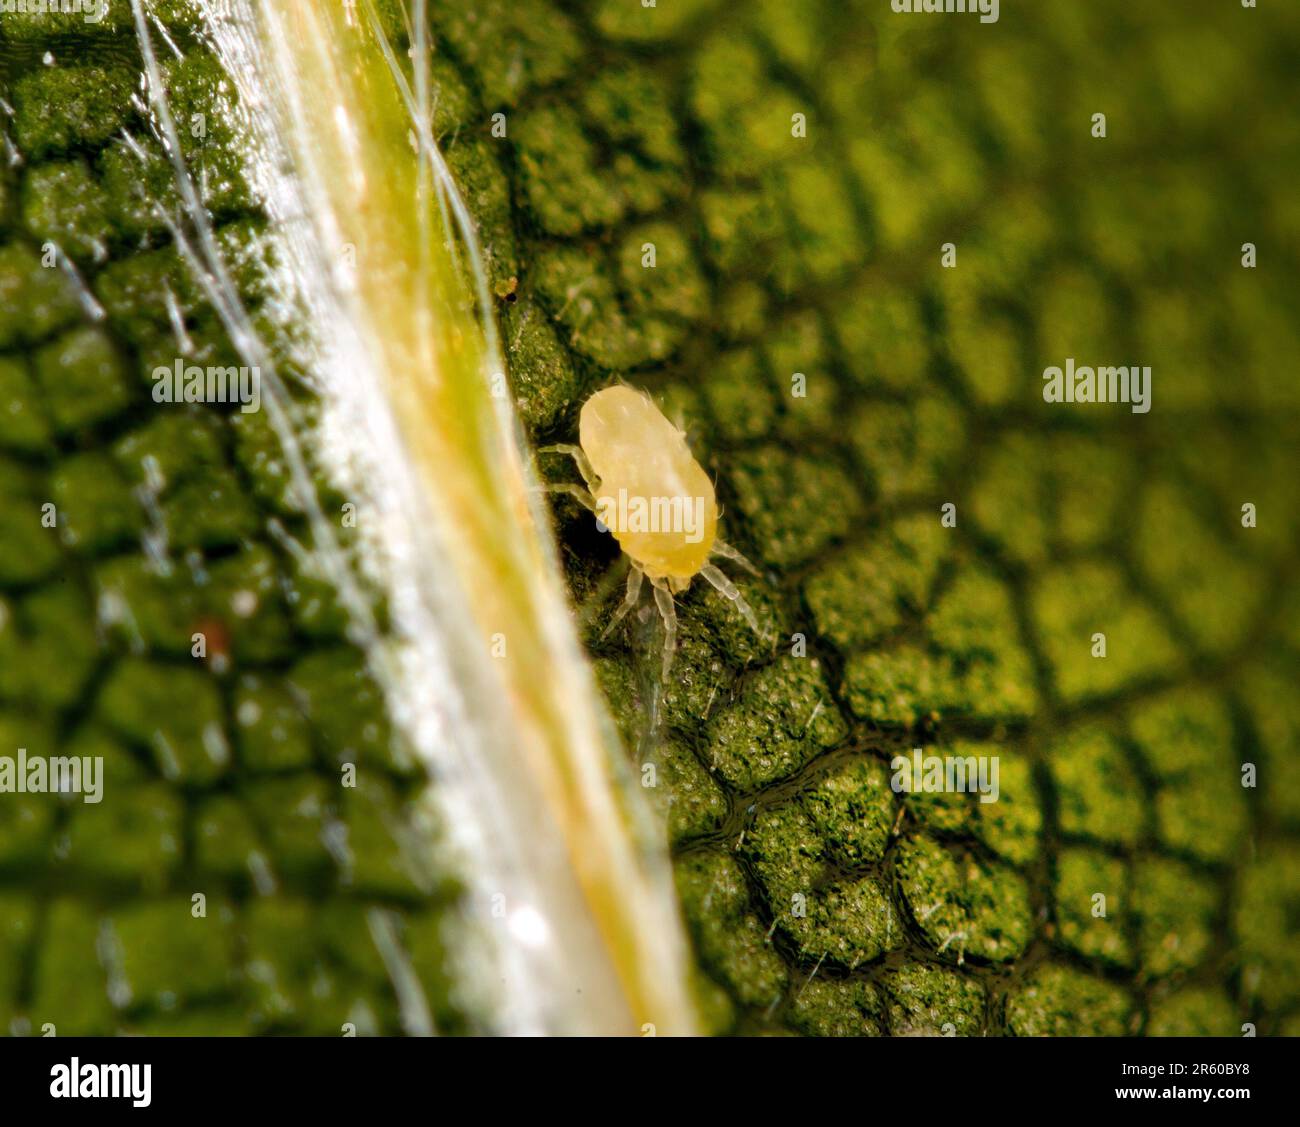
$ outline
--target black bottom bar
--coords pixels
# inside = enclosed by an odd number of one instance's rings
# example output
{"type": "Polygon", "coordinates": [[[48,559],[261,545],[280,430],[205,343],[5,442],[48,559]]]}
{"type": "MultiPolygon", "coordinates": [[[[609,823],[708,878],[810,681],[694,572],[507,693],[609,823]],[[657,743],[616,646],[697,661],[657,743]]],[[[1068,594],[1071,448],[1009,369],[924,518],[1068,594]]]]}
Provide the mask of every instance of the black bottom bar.
{"type": "Polygon", "coordinates": [[[266,1039],[177,1038],[101,1039],[48,1038],[0,1040],[0,1096],[8,1123],[24,1122],[21,1113],[78,1110],[93,1113],[112,1106],[169,1112],[266,1112],[281,1108],[339,1116],[393,1108],[446,1110],[449,1101],[483,1099],[495,1110],[515,1099],[534,1115],[573,1106],[575,1098],[593,1109],[626,1110],[616,1097],[635,1093],[638,1108],[659,1103],[667,1114],[686,1092],[716,1092],[734,1121],[736,1104],[751,1094],[767,1114],[783,1103],[810,1113],[825,1101],[860,1106],[865,1117],[878,1097],[909,1101],[933,1123],[937,1114],[972,1110],[981,1101],[1036,1105],[1040,1112],[1135,1106],[1156,1110],[1201,1108],[1219,1115],[1247,1106],[1258,1112],[1294,1095],[1297,1043],[1283,1039],[1009,1040],[944,1038],[855,1041],[718,1040],[266,1039]],[[609,1103],[588,1103],[608,1089],[609,1103]]]}

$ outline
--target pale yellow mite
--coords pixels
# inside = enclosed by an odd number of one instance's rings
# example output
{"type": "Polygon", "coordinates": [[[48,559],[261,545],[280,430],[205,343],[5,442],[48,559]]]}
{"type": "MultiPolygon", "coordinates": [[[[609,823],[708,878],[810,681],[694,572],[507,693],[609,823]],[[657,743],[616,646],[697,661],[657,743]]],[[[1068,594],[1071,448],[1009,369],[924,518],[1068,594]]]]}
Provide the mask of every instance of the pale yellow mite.
{"type": "Polygon", "coordinates": [[[620,384],[594,393],[582,407],[579,424],[580,445],[563,444],[541,448],[540,452],[557,452],[572,456],[587,485],[549,484],[548,490],[570,494],[597,515],[601,527],[612,533],[631,562],[625,598],[605,631],[606,635],[638,602],[643,578],[649,578],[665,629],[663,676],[667,678],[675,646],[676,618],[672,595],[685,591],[698,574],[734,603],[754,632],[761,634],[755,615],[733,582],[709,559],[714,556],[730,559],[758,574],[738,551],[717,538],[718,509],[713,484],[691,453],[684,434],[666,418],[646,393],[620,384]]]}

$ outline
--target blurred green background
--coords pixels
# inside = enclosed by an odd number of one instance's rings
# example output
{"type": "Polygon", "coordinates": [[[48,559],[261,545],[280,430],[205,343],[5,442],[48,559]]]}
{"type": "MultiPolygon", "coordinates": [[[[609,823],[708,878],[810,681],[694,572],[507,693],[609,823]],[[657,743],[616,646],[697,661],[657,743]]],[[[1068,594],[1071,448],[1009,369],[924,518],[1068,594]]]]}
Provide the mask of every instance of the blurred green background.
{"type": "MultiPolygon", "coordinates": [[[[600,676],[635,760],[655,762],[706,1026],[714,1032],[837,1034],[1220,1034],[1300,1032],[1300,596],[1297,592],[1297,122],[1292,112],[1300,17],[1294,6],[1004,0],[996,25],[965,15],[893,15],[886,0],[435,1],[437,132],[480,225],[519,407],[532,439],[572,441],[582,399],[617,376],[646,387],[682,420],[726,507],[723,533],[765,571],[740,586],[782,641],[771,652],[702,584],[681,600],[681,643],[658,731],[647,727],[658,667],[655,623],[635,621],[600,644],[616,553],[566,501],[556,507],[565,560],[600,676]],[[1001,801],[891,793],[889,758],[912,748],[1001,757],[1001,801]],[[1040,372],[1072,355],[1079,363],[1151,365],[1152,409],[1043,403],[1040,372]]],[[[231,348],[144,200],[169,189],[162,160],[145,176],[117,138],[148,135],[129,97],[138,79],[128,5],[116,0],[102,26],[0,18],[0,124],[21,159],[0,172],[0,747],[104,754],[114,801],[97,806],[0,797],[0,1027],[68,1032],[289,1032],[403,1028],[370,930],[378,911],[402,940],[444,1031],[484,1028],[447,980],[449,882],[400,848],[415,782],[328,593],[300,572],[270,522],[303,536],[269,430],[259,416],[153,410],[147,371],[174,358],[178,316],[201,356],[229,357],[231,348]],[[105,316],[95,319],[63,270],[40,268],[47,241],[65,250],[105,316]],[[228,669],[189,657],[195,622],[228,637],[228,669]],[[367,762],[373,786],[338,797],[340,761],[367,762]],[[142,545],[162,540],[173,568],[160,576],[142,545]],[[209,895],[209,927],[189,919],[191,893],[209,895]],[[59,506],[58,538],[38,524],[43,502],[59,506]]],[[[156,6],[187,55],[167,66],[174,105],[210,123],[188,154],[255,310],[262,219],[240,176],[216,74],[181,0],[156,6]]]]}

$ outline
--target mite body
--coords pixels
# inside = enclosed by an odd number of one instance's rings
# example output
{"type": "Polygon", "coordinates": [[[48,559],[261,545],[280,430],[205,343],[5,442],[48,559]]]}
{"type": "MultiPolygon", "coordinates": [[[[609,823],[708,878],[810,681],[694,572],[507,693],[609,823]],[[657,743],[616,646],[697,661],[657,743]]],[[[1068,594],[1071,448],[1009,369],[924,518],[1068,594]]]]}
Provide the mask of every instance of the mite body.
{"type": "Polygon", "coordinates": [[[597,515],[600,527],[614,535],[631,562],[625,598],[605,631],[606,635],[638,603],[643,580],[649,579],[665,629],[663,676],[666,681],[675,649],[676,617],[672,595],[685,591],[698,574],[735,604],[753,630],[762,635],[755,615],[734,584],[710,559],[715,556],[733,560],[757,575],[745,557],[717,537],[718,510],[713,484],[691,453],[683,433],[666,418],[646,393],[618,384],[593,394],[581,408],[578,446],[564,444],[541,448],[541,452],[557,452],[572,456],[587,486],[566,483],[547,486],[552,491],[568,493],[597,515]]]}

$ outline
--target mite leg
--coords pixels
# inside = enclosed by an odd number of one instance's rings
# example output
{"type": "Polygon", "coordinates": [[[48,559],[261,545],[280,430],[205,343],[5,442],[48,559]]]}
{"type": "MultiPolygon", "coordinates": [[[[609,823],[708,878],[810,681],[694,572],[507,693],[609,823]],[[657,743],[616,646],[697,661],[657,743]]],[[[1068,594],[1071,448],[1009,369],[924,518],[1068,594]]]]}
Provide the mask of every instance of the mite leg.
{"type": "Polygon", "coordinates": [[[621,592],[628,577],[630,558],[621,552],[617,559],[603,572],[598,580],[585,594],[578,606],[577,611],[580,633],[584,636],[589,633],[593,623],[599,621],[602,625],[608,616],[608,605],[612,594],[616,589],[621,592]]]}
{"type": "Polygon", "coordinates": [[[674,655],[677,626],[677,618],[671,593],[658,581],[653,581],[654,597],[665,628],[665,639],[662,668],[662,681],[666,686],[674,655]]]}
{"type": "Polygon", "coordinates": [[[751,628],[761,639],[765,635],[760,628],[755,614],[733,582],[715,565],[706,564],[699,573],[726,598],[734,603],[751,628]]]}
{"type": "Polygon", "coordinates": [[[713,554],[735,562],[756,577],[760,577],[760,572],[745,556],[732,546],[720,539],[715,539],[712,549],[713,554]]]}
{"type": "Polygon", "coordinates": [[[595,499],[588,490],[574,483],[545,483],[539,487],[545,492],[566,494],[573,497],[584,507],[593,513],[597,512],[595,499]]]}
{"type": "Polygon", "coordinates": [[[630,611],[635,608],[639,600],[644,572],[633,562],[630,569],[627,581],[625,598],[601,634],[602,641],[626,615],[630,611]]]}
{"type": "Polygon", "coordinates": [[[589,490],[594,494],[599,487],[599,479],[587,456],[579,445],[562,443],[537,448],[537,453],[558,453],[570,456],[574,461],[589,490]]]}

